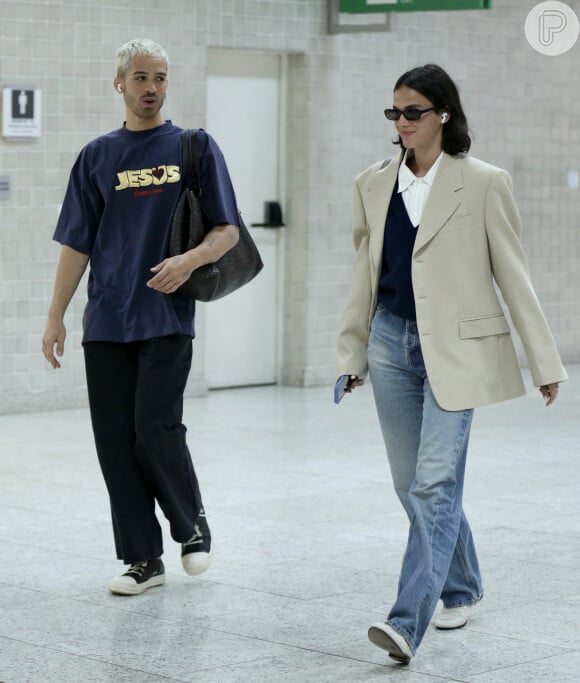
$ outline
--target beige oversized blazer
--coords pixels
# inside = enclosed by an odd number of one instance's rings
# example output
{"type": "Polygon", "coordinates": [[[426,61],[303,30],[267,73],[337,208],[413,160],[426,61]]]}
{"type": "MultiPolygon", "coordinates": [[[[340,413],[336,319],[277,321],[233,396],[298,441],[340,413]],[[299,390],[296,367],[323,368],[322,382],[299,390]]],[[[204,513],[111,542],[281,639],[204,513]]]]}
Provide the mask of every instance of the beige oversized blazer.
{"type": "MultiPolygon", "coordinates": [[[[440,406],[447,410],[462,410],[509,399],[525,394],[525,389],[510,331],[495,285],[499,288],[527,357],[534,384],[539,386],[567,379],[551,332],[531,283],[526,259],[520,241],[522,229],[509,173],[472,157],[443,155],[418,227],[412,258],[412,278],[418,326],[425,365],[432,390],[440,406]]],[[[349,294],[340,327],[338,346],[338,374],[353,374],[363,378],[367,375],[367,351],[371,321],[376,308],[383,253],[383,238],[388,207],[403,154],[386,164],[378,162],[356,177],[354,197],[354,242],[356,254],[349,294]]]]}

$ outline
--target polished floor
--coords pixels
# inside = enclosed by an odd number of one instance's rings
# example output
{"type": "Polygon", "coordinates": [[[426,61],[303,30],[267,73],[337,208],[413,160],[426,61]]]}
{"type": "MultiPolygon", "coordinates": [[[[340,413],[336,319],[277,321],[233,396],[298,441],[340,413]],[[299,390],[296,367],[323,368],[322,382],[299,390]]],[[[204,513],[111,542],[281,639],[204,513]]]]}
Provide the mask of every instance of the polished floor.
{"type": "Polygon", "coordinates": [[[114,558],[106,494],[94,456],[87,410],[0,417],[0,680],[4,683],[150,683],[195,681],[201,683],[377,682],[386,683],[579,683],[580,675],[580,366],[575,366],[556,404],[547,410],[535,392],[522,399],[479,410],[474,421],[464,503],[478,543],[486,591],[478,613],[463,630],[443,633],[431,628],[410,667],[400,667],[367,641],[367,625],[385,617],[393,597],[406,535],[406,521],[393,494],[368,385],[334,407],[330,388],[301,389],[270,387],[222,391],[185,402],[188,434],[213,532],[215,552],[210,570],[200,578],[187,577],[180,567],[178,546],[166,535],[167,584],[130,598],[112,596],[104,589],[108,579],[123,568],[114,558]]]}

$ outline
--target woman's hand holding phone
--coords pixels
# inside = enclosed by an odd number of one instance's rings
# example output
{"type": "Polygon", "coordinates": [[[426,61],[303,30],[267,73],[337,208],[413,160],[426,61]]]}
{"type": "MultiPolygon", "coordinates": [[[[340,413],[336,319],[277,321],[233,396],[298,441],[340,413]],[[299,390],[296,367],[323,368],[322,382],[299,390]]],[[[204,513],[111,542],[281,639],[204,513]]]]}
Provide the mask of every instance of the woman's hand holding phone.
{"type": "Polygon", "coordinates": [[[346,393],[351,393],[353,389],[363,384],[363,381],[357,375],[340,375],[337,381],[334,390],[334,401],[337,405],[342,399],[346,393]]]}

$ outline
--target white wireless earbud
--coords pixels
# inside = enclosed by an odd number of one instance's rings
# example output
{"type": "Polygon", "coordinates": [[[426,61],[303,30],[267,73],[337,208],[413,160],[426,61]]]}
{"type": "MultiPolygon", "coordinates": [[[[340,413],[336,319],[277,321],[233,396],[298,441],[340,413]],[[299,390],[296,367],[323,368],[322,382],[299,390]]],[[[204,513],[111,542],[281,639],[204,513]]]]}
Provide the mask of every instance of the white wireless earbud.
{"type": "Polygon", "coordinates": [[[118,92],[122,93],[123,89],[121,84],[117,84],[117,88],[118,92]]]}
{"type": "Polygon", "coordinates": [[[444,112],[441,118],[441,123],[446,123],[446,122],[448,119],[448,114],[444,112]]]}

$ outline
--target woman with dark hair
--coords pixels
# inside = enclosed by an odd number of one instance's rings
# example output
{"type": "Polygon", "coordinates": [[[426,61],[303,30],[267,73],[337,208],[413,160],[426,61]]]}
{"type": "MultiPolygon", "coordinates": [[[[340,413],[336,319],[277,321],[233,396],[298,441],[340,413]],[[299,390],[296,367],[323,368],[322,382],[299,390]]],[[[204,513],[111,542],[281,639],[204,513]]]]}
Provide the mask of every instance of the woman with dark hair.
{"type": "Polygon", "coordinates": [[[395,490],[410,520],[408,543],[403,560],[396,600],[385,623],[372,624],[368,634],[371,641],[400,663],[408,664],[427,631],[440,598],[444,608],[434,621],[439,629],[464,627],[472,608],[484,595],[474,540],[462,507],[465,464],[473,408],[523,395],[525,390],[508,322],[494,286],[499,288],[526,353],[533,380],[549,406],[557,399],[559,383],[567,378],[552,335],[533,288],[521,242],[521,223],[512,193],[511,179],[506,171],[466,155],[470,147],[468,125],[455,84],[442,68],[429,64],[404,73],[395,84],[393,106],[384,111],[387,119],[395,122],[401,154],[389,162],[377,162],[356,178],[354,198],[354,240],[356,255],[350,289],[339,332],[338,371],[347,392],[354,390],[369,372],[395,490]]]}

